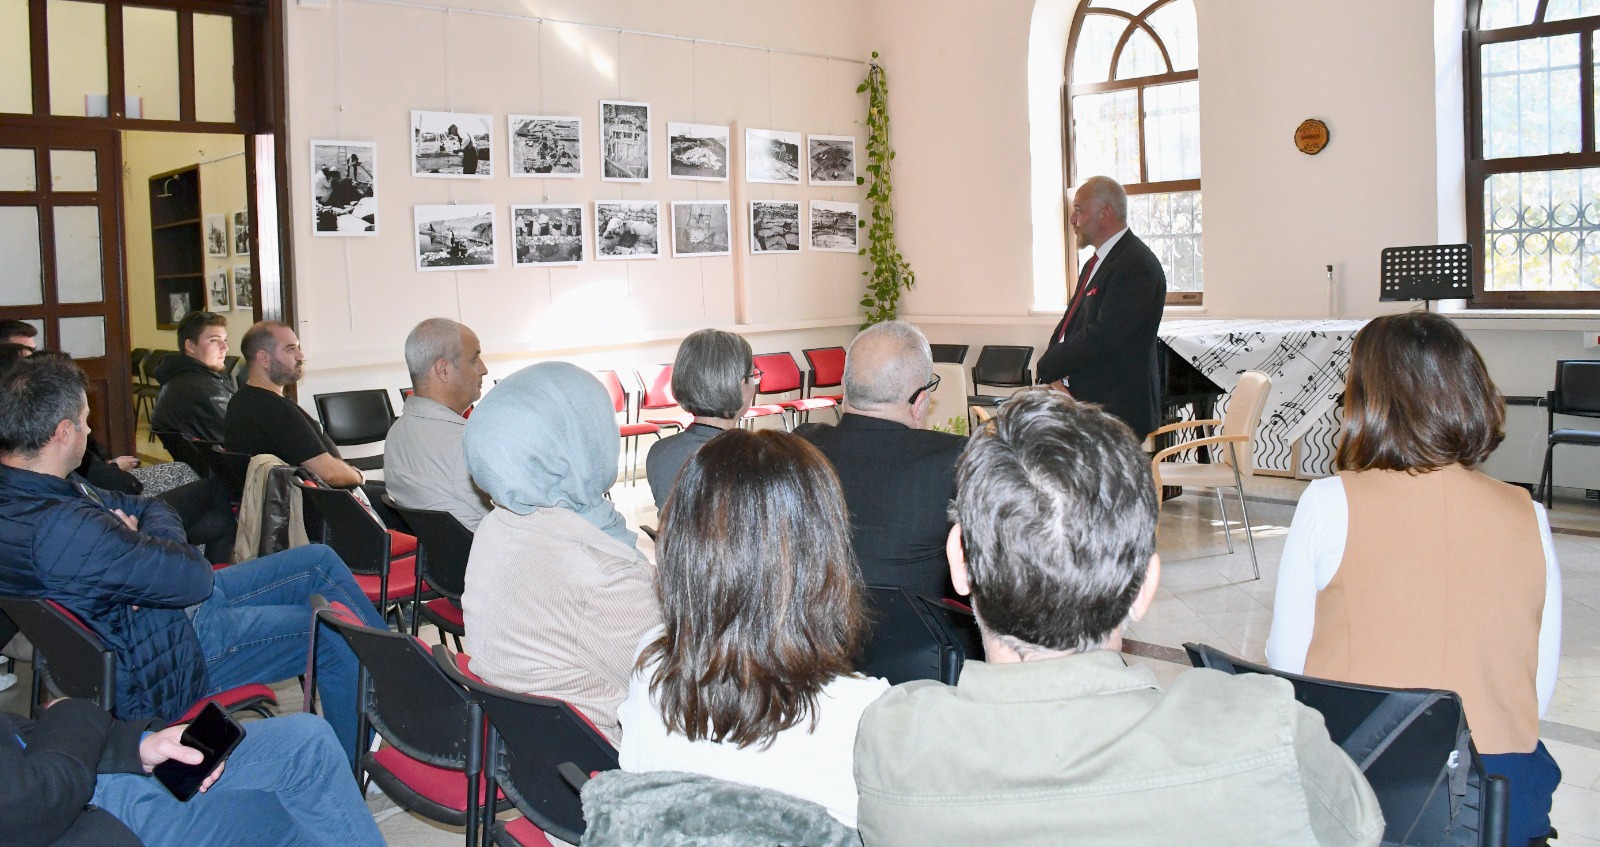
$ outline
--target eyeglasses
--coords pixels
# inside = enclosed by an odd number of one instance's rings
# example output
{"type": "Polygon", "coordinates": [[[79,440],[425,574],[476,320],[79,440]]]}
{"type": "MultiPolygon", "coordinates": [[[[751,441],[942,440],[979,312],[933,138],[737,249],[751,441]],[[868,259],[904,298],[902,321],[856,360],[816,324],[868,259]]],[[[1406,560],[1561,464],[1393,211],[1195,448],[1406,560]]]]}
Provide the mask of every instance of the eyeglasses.
{"type": "Polygon", "coordinates": [[[936,390],[940,384],[941,378],[939,374],[934,374],[931,380],[926,384],[918,389],[912,394],[907,402],[913,404],[917,402],[922,395],[936,390]]]}
{"type": "Polygon", "coordinates": [[[759,383],[763,375],[763,371],[759,369],[752,369],[752,372],[745,377],[746,381],[759,383]]]}

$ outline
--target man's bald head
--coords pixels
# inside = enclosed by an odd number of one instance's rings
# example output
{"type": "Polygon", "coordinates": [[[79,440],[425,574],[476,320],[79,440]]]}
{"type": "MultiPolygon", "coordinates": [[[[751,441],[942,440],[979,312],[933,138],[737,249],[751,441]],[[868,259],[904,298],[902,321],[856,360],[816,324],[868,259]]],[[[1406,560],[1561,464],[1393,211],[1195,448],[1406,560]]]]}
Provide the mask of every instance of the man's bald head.
{"type": "Polygon", "coordinates": [[[1127,211],[1127,196],[1123,187],[1114,179],[1104,176],[1095,176],[1087,179],[1079,187],[1075,196],[1082,195],[1092,204],[1105,206],[1119,224],[1126,225],[1127,211]]]}
{"type": "Polygon", "coordinates": [[[855,410],[868,412],[906,409],[913,395],[929,381],[932,373],[932,358],[928,341],[920,330],[907,322],[895,320],[877,324],[861,332],[852,342],[847,353],[844,376],[845,402],[855,410]]]}

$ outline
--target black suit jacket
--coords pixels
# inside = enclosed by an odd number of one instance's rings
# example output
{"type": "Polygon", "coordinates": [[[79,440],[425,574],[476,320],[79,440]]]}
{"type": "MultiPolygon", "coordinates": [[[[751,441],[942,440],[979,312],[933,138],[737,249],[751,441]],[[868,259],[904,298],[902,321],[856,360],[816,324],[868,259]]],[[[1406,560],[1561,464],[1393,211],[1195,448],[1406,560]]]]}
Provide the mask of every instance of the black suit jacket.
{"type": "Polygon", "coordinates": [[[915,430],[899,423],[861,415],[845,414],[838,425],[810,424],[798,428],[795,433],[810,441],[831,461],[840,479],[850,516],[853,546],[866,584],[899,586],[936,598],[949,594],[949,579],[945,545],[950,526],[946,510],[955,492],[955,465],[966,442],[965,437],[929,430],[915,430]]]}
{"type": "Polygon", "coordinates": [[[1164,273],[1154,253],[1130,231],[1120,238],[1089,280],[1088,287],[1062,342],[1060,322],[1052,332],[1047,349],[1035,365],[1039,382],[1047,383],[1066,378],[1071,395],[1078,400],[1099,404],[1109,413],[1126,422],[1140,439],[1158,426],[1160,383],[1157,331],[1165,302],[1166,284],[1164,273]]]}

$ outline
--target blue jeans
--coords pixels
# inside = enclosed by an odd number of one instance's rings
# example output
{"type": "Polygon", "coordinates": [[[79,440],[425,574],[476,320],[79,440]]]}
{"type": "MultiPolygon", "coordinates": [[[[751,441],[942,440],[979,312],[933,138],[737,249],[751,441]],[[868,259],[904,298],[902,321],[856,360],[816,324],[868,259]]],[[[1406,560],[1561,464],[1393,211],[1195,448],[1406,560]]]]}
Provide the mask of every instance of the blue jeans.
{"type": "Polygon", "coordinates": [[[195,845],[314,847],[380,847],[385,843],[348,767],[344,765],[336,739],[325,721],[314,715],[300,714],[245,723],[246,737],[228,760],[220,778],[210,789],[185,803],[175,800],[155,778],[141,774],[103,774],[98,778],[91,802],[124,823],[149,847],[191,847],[195,845]]]}
{"type": "MultiPolygon", "coordinates": [[[[348,606],[369,626],[384,629],[386,624],[358,586],[346,566],[328,546],[313,544],[225,568],[215,573],[213,597],[201,605],[193,621],[205,658],[211,686],[208,695],[249,683],[273,683],[307,673],[312,615],[308,602],[313,593],[348,606]]],[[[359,666],[356,657],[337,634],[325,629],[317,638],[317,682],[324,712],[352,764],[360,745],[357,741],[357,687],[359,666]]]]}

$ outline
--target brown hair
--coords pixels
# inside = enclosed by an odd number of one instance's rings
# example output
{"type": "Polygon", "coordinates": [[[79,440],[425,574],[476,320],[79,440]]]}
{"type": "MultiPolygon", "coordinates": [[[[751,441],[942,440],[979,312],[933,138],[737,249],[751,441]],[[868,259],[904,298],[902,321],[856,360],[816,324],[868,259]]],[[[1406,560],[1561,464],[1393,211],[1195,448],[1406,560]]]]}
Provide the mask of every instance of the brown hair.
{"type": "Polygon", "coordinates": [[[199,338],[207,327],[228,327],[227,318],[223,315],[207,311],[190,311],[180,320],[177,327],[177,335],[179,351],[187,354],[186,344],[190,342],[198,343],[199,338]]]}
{"type": "Polygon", "coordinates": [[[1421,474],[1453,464],[1471,468],[1485,460],[1504,439],[1504,399],[1490,378],[1479,352],[1450,320],[1432,313],[1411,312],[1375,318],[1356,334],[1344,400],[1344,426],[1335,461],[1340,470],[1400,470],[1421,474]]]}
{"type": "Polygon", "coordinates": [[[814,728],[818,695],[834,677],[850,673],[864,626],[862,583],[852,549],[843,495],[832,467],[814,446],[785,432],[732,430],[712,438],[684,464],[663,514],[657,549],[657,594],[666,631],[640,655],[639,668],[657,664],[649,685],[669,730],[693,739],[736,743],[740,748],[768,741],[810,715],[814,728]]]}

